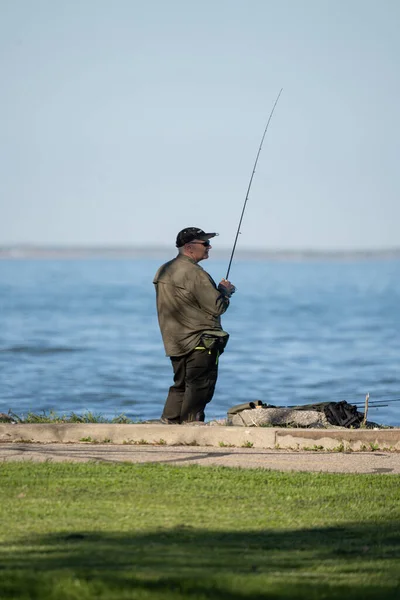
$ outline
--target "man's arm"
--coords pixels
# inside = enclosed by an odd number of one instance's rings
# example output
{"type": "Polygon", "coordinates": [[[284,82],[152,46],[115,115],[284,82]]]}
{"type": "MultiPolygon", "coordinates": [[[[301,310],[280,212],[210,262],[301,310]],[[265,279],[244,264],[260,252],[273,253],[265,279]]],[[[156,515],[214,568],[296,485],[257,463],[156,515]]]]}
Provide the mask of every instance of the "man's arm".
{"type": "Polygon", "coordinates": [[[223,314],[229,306],[229,298],[230,294],[228,288],[219,284],[218,289],[211,277],[201,268],[196,275],[192,292],[202,309],[214,316],[217,317],[223,314]]]}

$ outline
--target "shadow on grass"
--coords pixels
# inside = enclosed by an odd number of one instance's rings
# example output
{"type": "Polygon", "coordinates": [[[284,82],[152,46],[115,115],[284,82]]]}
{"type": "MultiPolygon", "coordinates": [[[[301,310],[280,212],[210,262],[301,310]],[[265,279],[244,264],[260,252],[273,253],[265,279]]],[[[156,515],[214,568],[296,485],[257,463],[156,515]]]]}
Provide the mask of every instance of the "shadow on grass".
{"type": "Polygon", "coordinates": [[[0,598],[29,598],[35,600],[88,598],[121,599],[125,598],[201,599],[257,600],[262,598],[295,599],[332,598],[361,599],[397,599],[400,591],[398,561],[400,557],[400,530],[397,522],[383,525],[354,524],[337,527],[283,531],[243,532],[205,531],[184,527],[141,534],[118,533],[72,532],[30,537],[10,546],[0,545],[0,598]]]}

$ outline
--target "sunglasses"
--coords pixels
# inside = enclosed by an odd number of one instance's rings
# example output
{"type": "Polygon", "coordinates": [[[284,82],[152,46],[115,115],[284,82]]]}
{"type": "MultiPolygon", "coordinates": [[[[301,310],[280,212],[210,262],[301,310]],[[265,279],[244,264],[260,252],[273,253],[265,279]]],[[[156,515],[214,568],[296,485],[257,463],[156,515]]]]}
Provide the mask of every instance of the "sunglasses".
{"type": "Polygon", "coordinates": [[[188,243],[193,244],[197,244],[205,246],[203,247],[208,247],[210,246],[210,242],[208,240],[206,241],[190,242],[188,243]]]}

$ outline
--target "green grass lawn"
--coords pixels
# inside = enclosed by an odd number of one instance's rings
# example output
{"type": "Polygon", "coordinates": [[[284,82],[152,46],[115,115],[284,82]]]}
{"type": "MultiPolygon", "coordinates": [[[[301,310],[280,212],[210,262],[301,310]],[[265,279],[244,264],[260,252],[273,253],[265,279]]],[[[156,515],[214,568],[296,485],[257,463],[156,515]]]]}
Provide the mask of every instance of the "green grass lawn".
{"type": "Polygon", "coordinates": [[[192,599],[230,600],[261,599],[398,599],[400,595],[400,477],[393,475],[352,475],[289,473],[204,467],[170,467],[165,465],[36,463],[2,463],[0,469],[0,600],[17,599],[57,600],[192,599]]]}

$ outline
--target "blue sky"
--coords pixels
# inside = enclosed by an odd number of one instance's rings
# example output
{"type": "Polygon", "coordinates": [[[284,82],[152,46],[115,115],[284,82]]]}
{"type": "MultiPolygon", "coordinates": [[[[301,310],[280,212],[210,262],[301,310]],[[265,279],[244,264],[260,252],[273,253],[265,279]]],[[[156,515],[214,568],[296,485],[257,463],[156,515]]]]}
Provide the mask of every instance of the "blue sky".
{"type": "Polygon", "coordinates": [[[0,244],[173,245],[177,231],[190,225],[221,233],[216,243],[221,248],[232,244],[260,139],[279,88],[284,88],[264,143],[242,227],[239,247],[266,249],[352,249],[400,247],[400,190],[399,175],[400,141],[400,3],[395,0],[201,0],[149,0],[142,2],[131,0],[1,0],[0,5],[0,244]]]}

